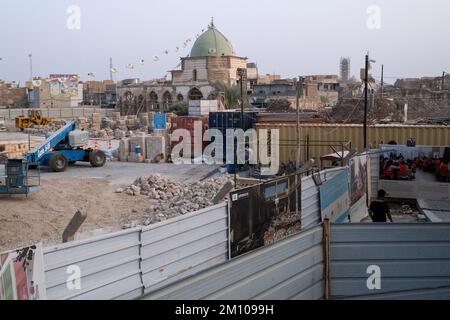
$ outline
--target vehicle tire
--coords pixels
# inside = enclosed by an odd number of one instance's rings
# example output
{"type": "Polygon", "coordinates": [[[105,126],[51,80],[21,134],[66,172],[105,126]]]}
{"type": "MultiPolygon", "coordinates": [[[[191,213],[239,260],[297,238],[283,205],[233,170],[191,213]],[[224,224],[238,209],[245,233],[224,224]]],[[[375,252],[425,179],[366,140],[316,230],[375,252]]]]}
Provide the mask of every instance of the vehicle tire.
{"type": "Polygon", "coordinates": [[[90,164],[94,167],[103,167],[106,161],[106,156],[104,152],[100,150],[93,150],[89,155],[89,160],[90,164]]]}
{"type": "Polygon", "coordinates": [[[55,172],[61,172],[65,171],[68,165],[68,161],[66,157],[61,153],[57,152],[53,152],[52,155],[52,156],[49,160],[49,165],[51,169],[55,172]]]}

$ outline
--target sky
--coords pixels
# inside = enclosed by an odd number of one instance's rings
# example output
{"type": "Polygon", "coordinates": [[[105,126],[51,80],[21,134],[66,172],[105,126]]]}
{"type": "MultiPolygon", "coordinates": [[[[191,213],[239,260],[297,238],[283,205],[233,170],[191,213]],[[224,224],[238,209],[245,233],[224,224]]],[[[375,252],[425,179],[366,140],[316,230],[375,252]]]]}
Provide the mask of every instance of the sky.
{"type": "Polygon", "coordinates": [[[232,43],[237,55],[247,57],[249,62],[257,62],[260,74],[279,74],[285,78],[311,74],[339,74],[339,57],[346,56],[351,57],[351,74],[358,76],[366,53],[374,60],[372,75],[379,79],[383,63],[385,72],[385,81],[394,82],[396,78],[427,76],[441,76],[443,71],[450,72],[450,0],[323,0],[319,1],[287,0],[126,0],[0,0],[0,79],[24,82],[30,78],[29,53],[33,58],[33,76],[45,77],[51,74],[79,74],[82,80],[90,80],[89,73],[93,73],[96,80],[109,78],[109,58],[113,57],[113,63],[117,70],[114,80],[137,77],[143,80],[165,77],[167,71],[176,68],[180,57],[189,54],[193,42],[182,48],[183,43],[189,38],[193,39],[205,29],[213,16],[215,25],[232,43]],[[128,64],[134,64],[133,70],[124,67],[128,64]],[[159,61],[153,62],[154,55],[159,56],[159,61]]]}

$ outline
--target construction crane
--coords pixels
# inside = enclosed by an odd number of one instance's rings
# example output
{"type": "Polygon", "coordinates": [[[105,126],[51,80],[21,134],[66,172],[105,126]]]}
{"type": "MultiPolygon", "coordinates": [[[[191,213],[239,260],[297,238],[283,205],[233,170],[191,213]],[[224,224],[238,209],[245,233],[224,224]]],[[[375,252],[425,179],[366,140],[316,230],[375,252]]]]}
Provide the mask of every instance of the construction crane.
{"type": "Polygon", "coordinates": [[[56,172],[60,172],[65,171],[68,165],[78,161],[89,162],[94,167],[102,167],[106,161],[106,156],[104,152],[100,150],[96,150],[87,147],[88,139],[88,132],[77,129],[75,121],[70,121],[66,125],[55,132],[42,143],[34,149],[27,153],[23,159],[7,159],[5,165],[5,170],[4,183],[0,181],[0,194],[27,194],[36,191],[40,189],[39,179],[37,179],[38,183],[30,183],[29,168],[47,166],[52,170],[56,172]]]}

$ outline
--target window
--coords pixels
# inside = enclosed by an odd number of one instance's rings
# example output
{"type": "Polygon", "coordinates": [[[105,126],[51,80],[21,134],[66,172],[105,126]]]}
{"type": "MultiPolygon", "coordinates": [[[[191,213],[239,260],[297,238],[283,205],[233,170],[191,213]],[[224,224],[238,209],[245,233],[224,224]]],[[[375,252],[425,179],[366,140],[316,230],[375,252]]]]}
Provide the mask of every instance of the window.
{"type": "Polygon", "coordinates": [[[197,71],[195,68],[193,71],[193,81],[197,81],[197,71]]]}

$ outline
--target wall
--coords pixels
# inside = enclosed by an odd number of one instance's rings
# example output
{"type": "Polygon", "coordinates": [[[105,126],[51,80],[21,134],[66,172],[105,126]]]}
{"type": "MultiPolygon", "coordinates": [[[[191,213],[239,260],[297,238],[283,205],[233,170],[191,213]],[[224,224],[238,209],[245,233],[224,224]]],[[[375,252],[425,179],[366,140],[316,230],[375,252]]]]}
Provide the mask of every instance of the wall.
{"type": "Polygon", "coordinates": [[[450,224],[374,224],[349,224],[331,225],[331,293],[333,299],[450,299],[450,228],[450,224]],[[369,265],[378,265],[381,270],[381,290],[369,290],[366,283],[369,275],[366,271],[369,265]]]}
{"type": "Polygon", "coordinates": [[[165,299],[183,300],[216,299],[244,300],[253,299],[275,299],[280,300],[289,299],[300,300],[304,299],[315,300],[323,298],[324,294],[322,237],[323,238],[322,226],[316,226],[268,247],[262,248],[236,258],[229,262],[215,267],[182,281],[169,286],[142,298],[146,300],[165,299]]]}
{"type": "MultiPolygon", "coordinates": [[[[92,115],[92,113],[98,113],[102,116],[112,117],[113,109],[89,108],[43,108],[45,109],[40,109],[43,116],[54,118],[73,119],[79,117],[88,117],[92,115]]],[[[30,109],[24,108],[26,109],[0,109],[0,117],[4,117],[8,120],[13,120],[19,116],[27,116],[30,109]]]]}
{"type": "MultiPolygon", "coordinates": [[[[321,155],[334,153],[325,141],[334,141],[336,150],[341,151],[337,144],[344,141],[351,141],[352,148],[360,152],[363,150],[363,126],[359,124],[300,124],[300,136],[302,141],[301,154],[301,160],[306,162],[306,148],[305,141],[308,134],[310,141],[310,158],[315,157],[319,159],[321,155]],[[314,143],[322,146],[313,146],[314,143]]],[[[424,125],[373,125],[368,127],[368,138],[371,148],[378,148],[379,144],[388,142],[393,139],[400,144],[404,144],[410,137],[415,137],[417,145],[431,145],[450,146],[450,126],[424,125]]],[[[275,129],[280,129],[280,163],[284,163],[290,160],[295,162],[296,154],[296,124],[267,124],[259,123],[255,125],[256,128],[275,129]]]]}

